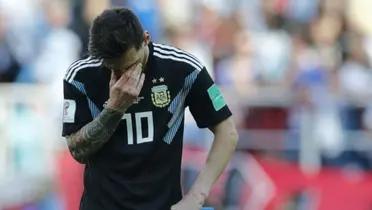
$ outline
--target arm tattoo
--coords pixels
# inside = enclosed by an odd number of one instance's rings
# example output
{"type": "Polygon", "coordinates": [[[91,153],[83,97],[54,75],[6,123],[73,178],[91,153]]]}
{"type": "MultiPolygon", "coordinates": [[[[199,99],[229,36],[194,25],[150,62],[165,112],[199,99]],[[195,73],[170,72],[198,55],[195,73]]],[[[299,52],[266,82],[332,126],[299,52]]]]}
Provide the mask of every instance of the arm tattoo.
{"type": "Polygon", "coordinates": [[[100,115],[91,122],[84,126],[79,131],[72,135],[67,137],[67,143],[69,148],[72,155],[78,162],[82,163],[86,163],[90,156],[100,149],[110,138],[115,131],[123,115],[123,113],[108,108],[104,108],[100,115]]]}

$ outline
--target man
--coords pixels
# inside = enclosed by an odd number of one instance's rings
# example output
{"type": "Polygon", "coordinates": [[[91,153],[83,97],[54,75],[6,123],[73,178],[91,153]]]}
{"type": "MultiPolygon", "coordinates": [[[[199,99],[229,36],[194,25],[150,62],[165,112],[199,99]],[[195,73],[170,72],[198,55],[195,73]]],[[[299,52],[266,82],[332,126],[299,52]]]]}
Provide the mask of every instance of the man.
{"type": "Polygon", "coordinates": [[[85,188],[81,201],[80,210],[199,210],[207,196],[212,186],[225,167],[234,151],[238,139],[236,130],[231,118],[231,114],[219,90],[214,84],[206,70],[194,56],[175,48],[150,42],[149,34],[143,31],[138,19],[130,10],[122,8],[107,10],[96,18],[91,29],[89,49],[90,57],[77,61],[70,66],[64,79],[64,99],[63,136],[67,137],[67,143],[73,157],[81,163],[86,164],[84,179],[85,188]],[[188,105],[199,127],[209,127],[215,135],[214,142],[206,163],[188,194],[182,197],[180,182],[184,110],[188,105]]]}

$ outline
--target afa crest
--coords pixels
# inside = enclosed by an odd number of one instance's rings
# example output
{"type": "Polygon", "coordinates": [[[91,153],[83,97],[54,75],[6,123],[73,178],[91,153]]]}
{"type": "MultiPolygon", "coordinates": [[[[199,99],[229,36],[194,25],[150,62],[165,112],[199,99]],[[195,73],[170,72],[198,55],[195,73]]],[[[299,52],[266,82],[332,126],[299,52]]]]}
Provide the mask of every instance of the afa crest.
{"type": "Polygon", "coordinates": [[[152,90],[151,95],[152,101],[154,106],[162,108],[166,106],[170,103],[171,99],[170,95],[170,91],[169,91],[167,86],[165,85],[160,85],[152,87],[151,92],[152,90]]]}

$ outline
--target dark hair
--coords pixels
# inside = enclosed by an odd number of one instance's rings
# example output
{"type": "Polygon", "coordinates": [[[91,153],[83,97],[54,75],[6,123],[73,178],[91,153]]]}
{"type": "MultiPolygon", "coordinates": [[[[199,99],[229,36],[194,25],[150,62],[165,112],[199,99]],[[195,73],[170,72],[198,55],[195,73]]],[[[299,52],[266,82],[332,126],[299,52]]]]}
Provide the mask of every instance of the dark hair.
{"type": "Polygon", "coordinates": [[[133,47],[139,49],[144,39],[143,34],[144,32],[141,24],[137,17],[131,10],[124,8],[118,8],[114,9],[110,9],[106,10],[100,15],[96,17],[90,30],[89,45],[89,54],[94,57],[107,59],[116,58],[120,56],[128,50],[133,47]]]}

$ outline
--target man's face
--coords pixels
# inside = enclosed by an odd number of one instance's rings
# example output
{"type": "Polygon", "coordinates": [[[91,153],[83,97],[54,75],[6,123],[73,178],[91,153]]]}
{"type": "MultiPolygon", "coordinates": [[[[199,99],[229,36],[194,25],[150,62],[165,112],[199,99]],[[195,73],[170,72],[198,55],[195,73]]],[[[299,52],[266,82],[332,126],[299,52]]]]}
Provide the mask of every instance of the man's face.
{"type": "Polygon", "coordinates": [[[112,59],[108,59],[104,60],[104,65],[111,70],[118,76],[122,75],[123,73],[136,66],[140,63],[142,63],[142,68],[144,68],[147,61],[148,51],[148,47],[147,45],[144,41],[141,46],[138,50],[134,47],[130,48],[127,52],[122,54],[119,58],[112,59]]]}

